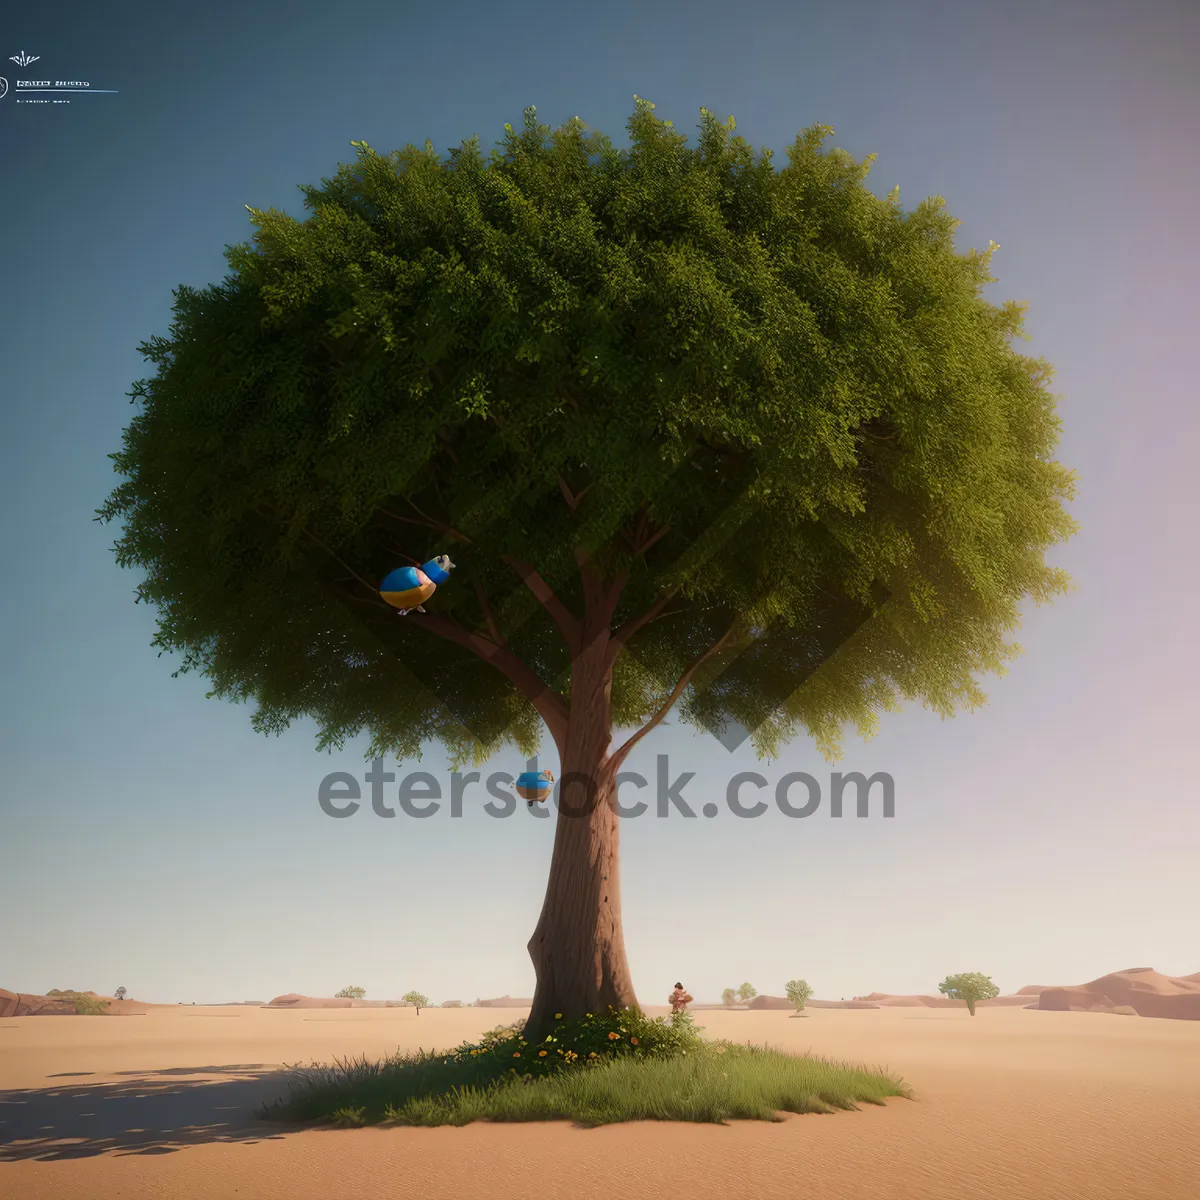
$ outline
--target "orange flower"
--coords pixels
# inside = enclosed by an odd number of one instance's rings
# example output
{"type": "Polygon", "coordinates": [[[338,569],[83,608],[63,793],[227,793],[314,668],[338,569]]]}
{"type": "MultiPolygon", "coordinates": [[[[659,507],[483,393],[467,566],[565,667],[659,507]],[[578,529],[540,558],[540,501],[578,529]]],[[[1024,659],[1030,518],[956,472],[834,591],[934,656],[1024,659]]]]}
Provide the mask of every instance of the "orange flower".
{"type": "Polygon", "coordinates": [[[635,1036],[630,1038],[631,1044],[636,1045],[640,1044],[638,1038],[635,1036]]]}
{"type": "Polygon", "coordinates": [[[548,1054],[546,1050],[542,1050],[540,1051],[539,1052],[539,1057],[544,1057],[548,1054]]]}
{"type": "Polygon", "coordinates": [[[614,1032],[610,1032],[608,1035],[609,1040],[619,1040],[619,1035],[614,1032]]]}
{"type": "Polygon", "coordinates": [[[514,1052],[513,1057],[515,1057],[519,1058],[520,1056],[520,1052],[514,1052]]]}

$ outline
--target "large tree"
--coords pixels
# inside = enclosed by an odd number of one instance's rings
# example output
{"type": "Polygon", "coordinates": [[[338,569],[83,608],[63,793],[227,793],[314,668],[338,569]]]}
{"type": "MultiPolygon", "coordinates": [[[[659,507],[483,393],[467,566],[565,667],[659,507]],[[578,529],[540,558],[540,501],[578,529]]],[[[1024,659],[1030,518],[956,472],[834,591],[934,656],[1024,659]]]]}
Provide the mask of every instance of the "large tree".
{"type": "Polygon", "coordinates": [[[613,779],[629,752],[670,710],[730,741],[747,734],[768,757],[802,729],[832,758],[847,724],[868,737],[880,711],[917,699],[945,715],[982,701],[977,675],[1001,671],[1023,599],[1046,600],[1067,584],[1043,554],[1070,533],[1071,473],[1052,459],[1059,429],[1046,364],[1014,351],[1023,309],[984,301],[990,252],[959,254],[940,198],[907,211],[864,186],[869,164],[825,147],[826,126],[799,135],[781,168],[704,110],[695,146],[638,99],[624,150],[575,119],[552,131],[531,110],[487,158],[473,138],[442,159],[429,142],[384,156],[357,142],[357,162],[304,192],[307,220],[252,209],[253,242],[226,249],[231,272],[218,286],[177,289],[171,332],[139,347],[158,372],[132,391],[139,406],[114,462],[123,479],[100,514],[123,523],[117,561],[144,570],[139,596],[159,608],[158,646],[211,680],[215,696],[255,702],[254,727],[275,734],[303,715],[317,720],[322,748],[368,731],[371,755],[412,756],[438,742],[462,765],[512,743],[529,756],[547,731],[560,759],[561,796],[545,903],[529,948],[538,979],[530,1026],[636,1001],[622,939],[613,779]],[[375,590],[389,569],[443,552],[457,565],[424,612],[398,617],[375,590]]]}

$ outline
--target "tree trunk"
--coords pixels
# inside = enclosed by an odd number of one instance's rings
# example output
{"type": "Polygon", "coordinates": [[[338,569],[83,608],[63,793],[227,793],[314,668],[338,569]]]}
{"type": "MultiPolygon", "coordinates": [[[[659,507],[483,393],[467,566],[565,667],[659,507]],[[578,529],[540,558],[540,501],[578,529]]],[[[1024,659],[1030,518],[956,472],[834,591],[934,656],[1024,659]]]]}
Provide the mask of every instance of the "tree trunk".
{"type": "Polygon", "coordinates": [[[593,627],[586,632],[572,667],[570,715],[561,756],[558,816],[548,884],[540,919],[528,946],[537,981],[526,1035],[543,1036],[561,1013],[565,1020],[637,1005],[624,948],[619,889],[619,821],[613,801],[613,766],[608,755],[611,738],[611,666],[607,661],[609,638],[606,630],[593,627]]]}
{"type": "Polygon", "coordinates": [[[967,998],[966,1002],[969,1010],[969,1015],[974,1016],[975,1014],[975,1007],[976,1001],[972,998],[967,998]]]}

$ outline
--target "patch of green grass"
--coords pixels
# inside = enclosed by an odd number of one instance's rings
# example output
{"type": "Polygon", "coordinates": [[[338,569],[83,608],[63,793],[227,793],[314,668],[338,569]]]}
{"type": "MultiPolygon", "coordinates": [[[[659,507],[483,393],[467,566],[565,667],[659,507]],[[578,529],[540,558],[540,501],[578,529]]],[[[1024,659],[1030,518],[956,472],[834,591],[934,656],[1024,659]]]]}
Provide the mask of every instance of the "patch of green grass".
{"type": "Polygon", "coordinates": [[[785,1113],[826,1113],[911,1095],[901,1080],[885,1073],[762,1047],[703,1041],[689,1020],[647,1019],[640,1014],[622,1013],[560,1025],[546,1042],[528,1043],[514,1027],[491,1031],[480,1044],[463,1046],[448,1054],[401,1052],[380,1061],[352,1060],[295,1070],[291,1094],[272,1114],[286,1120],[331,1120],[342,1126],[392,1122],[410,1125],[462,1125],[481,1120],[494,1122],[568,1120],[587,1127],[640,1119],[722,1123],[733,1119],[782,1120],[785,1113]],[[604,1049],[553,1054],[565,1041],[568,1046],[598,1044],[604,1049]]]}
{"type": "Polygon", "coordinates": [[[106,1015],[108,1011],[109,1001],[70,989],[51,989],[46,993],[47,997],[72,1004],[77,1015],[106,1015]]]}
{"type": "Polygon", "coordinates": [[[108,1013],[109,1001],[104,999],[70,990],[54,990],[46,994],[58,1000],[72,1004],[77,1015],[104,1015],[108,1013]]]}

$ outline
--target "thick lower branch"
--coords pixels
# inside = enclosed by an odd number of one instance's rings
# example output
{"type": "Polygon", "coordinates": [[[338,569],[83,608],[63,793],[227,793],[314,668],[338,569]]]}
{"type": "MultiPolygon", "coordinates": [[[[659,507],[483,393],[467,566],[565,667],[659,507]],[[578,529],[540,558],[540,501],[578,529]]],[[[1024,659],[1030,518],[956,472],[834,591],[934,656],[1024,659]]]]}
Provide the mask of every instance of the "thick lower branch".
{"type": "Polygon", "coordinates": [[[413,611],[405,618],[438,636],[464,647],[492,665],[509,679],[527,698],[541,717],[560,751],[565,744],[569,712],[565,701],[542,681],[538,675],[509,649],[462,627],[451,619],[440,614],[420,613],[413,611]]]}
{"type": "Polygon", "coordinates": [[[582,624],[570,612],[534,567],[513,556],[503,556],[503,561],[512,567],[554,620],[562,634],[572,658],[578,656],[582,624]]]}

